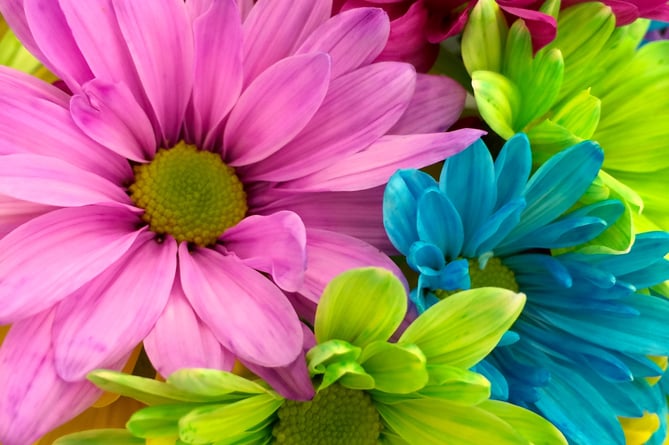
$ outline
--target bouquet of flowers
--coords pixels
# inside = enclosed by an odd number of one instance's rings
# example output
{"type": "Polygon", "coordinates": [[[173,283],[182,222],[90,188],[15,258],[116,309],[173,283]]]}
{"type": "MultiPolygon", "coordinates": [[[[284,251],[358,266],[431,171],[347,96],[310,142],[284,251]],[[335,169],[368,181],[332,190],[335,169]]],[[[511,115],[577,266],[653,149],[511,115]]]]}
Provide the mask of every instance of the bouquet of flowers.
{"type": "Polygon", "coordinates": [[[266,445],[632,445],[669,443],[666,367],[669,348],[669,56],[667,0],[256,0],[0,0],[0,445],[266,445]]]}

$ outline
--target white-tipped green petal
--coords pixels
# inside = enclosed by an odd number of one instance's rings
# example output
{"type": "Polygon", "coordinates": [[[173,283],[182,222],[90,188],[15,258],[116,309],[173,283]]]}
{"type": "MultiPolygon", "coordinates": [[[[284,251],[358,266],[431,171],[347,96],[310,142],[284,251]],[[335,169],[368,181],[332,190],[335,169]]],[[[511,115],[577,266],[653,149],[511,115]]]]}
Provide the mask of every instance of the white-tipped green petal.
{"type": "Polygon", "coordinates": [[[511,80],[500,74],[493,71],[480,71],[472,72],[472,85],[479,112],[488,125],[498,134],[507,140],[517,132],[513,125],[515,114],[520,108],[521,102],[521,97],[517,86],[511,80]]]}
{"type": "Polygon", "coordinates": [[[509,424],[524,437],[530,441],[533,445],[567,445],[567,441],[563,434],[553,425],[548,421],[539,415],[521,407],[504,402],[489,400],[478,406],[480,408],[501,418],[509,424]]]}
{"type": "Polygon", "coordinates": [[[252,381],[232,373],[219,370],[199,368],[184,368],[176,371],[167,378],[167,382],[175,388],[192,394],[196,394],[211,398],[228,395],[232,393],[253,394],[258,394],[271,392],[262,386],[252,381]]]}
{"type": "Polygon", "coordinates": [[[502,336],[519,316],[525,303],[525,295],[499,288],[484,287],[456,293],[439,302],[418,317],[403,333],[398,343],[403,344],[416,344],[427,357],[428,365],[441,364],[465,368],[469,368],[486,356],[497,344],[502,336]]]}
{"type": "Polygon", "coordinates": [[[497,3],[493,0],[479,0],[471,11],[466,25],[463,31],[461,48],[464,64],[468,72],[472,75],[475,71],[484,70],[500,72],[502,66],[503,50],[508,30],[508,26],[505,18],[497,3]]]}
{"type": "Polygon", "coordinates": [[[361,357],[360,362],[365,371],[373,377],[375,384],[374,388],[378,390],[398,394],[407,394],[420,390],[428,383],[428,375],[425,356],[416,345],[404,345],[382,342],[375,342],[366,346],[361,357]]]}
{"type": "Polygon", "coordinates": [[[384,269],[371,267],[349,270],[334,278],[326,287],[317,308],[314,327],[317,342],[322,343],[332,339],[344,340],[354,345],[362,347],[373,341],[380,340],[385,341],[396,331],[405,315],[407,308],[407,297],[403,285],[393,273],[384,269]]]}
{"type": "Polygon", "coordinates": [[[123,429],[99,429],[74,433],[57,439],[53,443],[53,445],[144,445],[146,440],[135,437],[127,431],[123,429]]]}

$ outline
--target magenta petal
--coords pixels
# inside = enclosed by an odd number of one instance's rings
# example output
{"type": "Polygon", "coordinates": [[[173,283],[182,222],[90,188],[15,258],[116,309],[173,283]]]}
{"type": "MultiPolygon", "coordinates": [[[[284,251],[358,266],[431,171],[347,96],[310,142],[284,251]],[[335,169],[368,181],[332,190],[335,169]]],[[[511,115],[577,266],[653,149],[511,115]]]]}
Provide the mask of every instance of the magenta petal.
{"type": "Polygon", "coordinates": [[[89,382],[85,381],[69,383],[59,378],[54,367],[51,345],[51,331],[54,311],[47,311],[13,325],[0,348],[0,427],[0,442],[6,445],[24,445],[32,443],[45,433],[73,418],[92,404],[102,392],[89,382]]]}
{"type": "Polygon", "coordinates": [[[198,318],[184,295],[180,281],[177,274],[167,305],[152,329],[144,340],[144,347],[153,365],[162,376],[168,376],[175,371],[181,368],[195,368],[200,367],[227,370],[232,370],[235,358],[229,351],[225,350],[208,327],[198,318]]]}
{"type": "Polygon", "coordinates": [[[407,134],[440,132],[446,130],[458,120],[464,108],[467,93],[465,89],[454,80],[444,76],[435,75],[417,74],[416,89],[409,105],[404,114],[389,132],[391,134],[407,134]]]}
{"type": "Polygon", "coordinates": [[[138,217],[127,209],[119,207],[87,206],[83,207],[59,209],[34,219],[19,227],[0,240],[0,324],[10,324],[48,308],[94,278],[109,267],[129,249],[139,232],[134,228],[138,217]]]}
{"type": "Polygon", "coordinates": [[[290,55],[306,38],[311,32],[330,17],[331,0],[259,0],[251,10],[244,23],[244,67],[245,85],[249,85],[260,73],[276,62],[290,55]]]}
{"type": "Polygon", "coordinates": [[[199,249],[189,253],[187,244],[183,243],[179,247],[180,275],[184,292],[197,314],[214,333],[224,347],[243,360],[269,367],[284,366],[292,362],[301,351],[303,337],[299,321],[295,312],[285,296],[276,286],[258,272],[244,265],[237,259],[231,256],[225,256],[210,249],[199,249]]]}
{"type": "Polygon", "coordinates": [[[544,13],[537,11],[504,5],[507,2],[500,2],[500,8],[505,12],[523,19],[532,37],[533,50],[536,52],[555,39],[557,32],[557,23],[554,17],[544,13]]]}
{"type": "Polygon", "coordinates": [[[60,303],[56,312],[53,331],[56,368],[60,376],[67,381],[83,380],[87,373],[94,369],[108,367],[132,351],[150,331],[166,305],[175,276],[177,252],[176,242],[170,238],[161,243],[155,242],[153,233],[143,232],[132,246],[120,260],[60,303]]]}
{"type": "Polygon", "coordinates": [[[251,363],[243,363],[252,372],[268,383],[272,388],[282,396],[291,400],[296,400],[307,401],[313,398],[315,394],[314,388],[307,367],[305,358],[301,353],[292,363],[284,367],[270,368],[258,366],[251,363]]]}
{"type": "Polygon", "coordinates": [[[295,53],[326,52],[332,57],[332,79],[372,62],[384,48],[390,31],[390,25],[387,15],[383,10],[376,8],[361,8],[344,12],[331,18],[312,33],[295,53]]]}
{"type": "Polygon", "coordinates": [[[65,162],[55,158],[30,154],[0,155],[0,193],[22,200],[54,206],[79,206],[100,203],[119,203],[131,205],[131,201],[126,194],[120,187],[104,178],[73,166],[65,162]]]}
{"type": "Polygon", "coordinates": [[[453,132],[410,135],[391,135],[382,137],[362,152],[356,153],[342,161],[336,162],[314,174],[286,183],[285,188],[303,191],[354,191],[375,187],[387,183],[391,175],[399,169],[414,168],[421,168],[443,160],[465,149],[486,133],[480,130],[462,129],[453,132]]]}
{"type": "Polygon", "coordinates": [[[113,8],[141,82],[162,130],[163,142],[167,148],[178,142],[185,111],[191,95],[193,80],[193,35],[184,1],[169,0],[161,2],[158,8],[154,2],[130,0],[118,0],[113,3],[113,8]]]}
{"type": "Polygon", "coordinates": [[[34,55],[44,63],[49,64],[36,43],[29,27],[25,13],[24,0],[0,0],[0,14],[25,47],[34,55]]]}
{"type": "Polygon", "coordinates": [[[390,258],[372,246],[358,239],[339,233],[313,229],[307,229],[307,249],[308,261],[304,287],[298,292],[311,301],[318,302],[327,283],[342,272],[355,268],[373,266],[387,269],[394,273],[402,282],[408,294],[408,286],[404,277],[400,270],[390,258]]]}
{"type": "Polygon", "coordinates": [[[145,162],[154,158],[156,150],[156,137],[150,120],[131,92],[125,84],[121,83],[112,84],[96,79],[84,84],[81,93],[73,96],[70,105],[73,120],[82,131],[92,139],[123,157],[138,162],[145,162]]]}
{"type": "Polygon", "coordinates": [[[410,65],[402,63],[385,62],[366,66],[333,80],[321,107],[310,122],[298,136],[276,153],[261,162],[241,169],[247,179],[258,179],[266,181],[285,181],[308,175],[367,147],[390,129],[399,119],[410,102],[415,86],[415,72],[410,65]]]}
{"type": "Polygon", "coordinates": [[[274,64],[257,77],[243,93],[229,117],[224,136],[224,157],[229,164],[235,166],[244,165],[262,160],[274,153],[297,135],[311,119],[323,101],[330,82],[330,57],[324,53],[317,53],[289,57],[274,64]]]}
{"type": "Polygon", "coordinates": [[[235,226],[227,230],[221,238],[227,251],[234,253],[244,264],[254,269],[269,273],[280,288],[287,291],[296,291],[302,284],[306,262],[306,232],[303,222],[297,214],[287,211],[281,211],[267,216],[255,215],[247,217],[235,226]]]}

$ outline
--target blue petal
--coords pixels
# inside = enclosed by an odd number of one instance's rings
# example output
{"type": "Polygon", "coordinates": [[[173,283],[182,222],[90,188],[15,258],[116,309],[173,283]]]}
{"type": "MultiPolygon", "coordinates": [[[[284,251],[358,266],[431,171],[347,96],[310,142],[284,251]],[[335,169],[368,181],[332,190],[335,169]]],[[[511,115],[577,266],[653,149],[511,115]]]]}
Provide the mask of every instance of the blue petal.
{"type": "Polygon", "coordinates": [[[418,234],[422,240],[432,243],[441,249],[445,258],[449,260],[459,258],[464,238],[463,226],[458,212],[448,198],[438,190],[428,190],[421,197],[418,202],[418,211],[417,230],[418,234]]]}
{"type": "Polygon", "coordinates": [[[433,244],[428,242],[418,241],[412,244],[406,257],[408,265],[413,269],[423,274],[434,276],[440,274],[446,263],[441,250],[433,244]]]}
{"type": "Polygon", "coordinates": [[[420,279],[422,280],[422,287],[433,290],[443,289],[444,290],[456,290],[469,289],[471,285],[469,273],[469,266],[467,260],[462,259],[447,263],[445,267],[437,274],[421,273],[420,279]]]}
{"type": "Polygon", "coordinates": [[[486,252],[495,248],[501,239],[515,227],[519,223],[520,214],[525,207],[525,200],[521,198],[509,202],[493,213],[489,218],[469,239],[463,249],[463,254],[467,257],[477,257],[486,252]]]}
{"type": "Polygon", "coordinates": [[[630,274],[631,272],[641,270],[659,261],[669,252],[669,233],[663,232],[646,232],[648,233],[637,234],[633,245],[629,253],[618,255],[601,255],[591,256],[593,260],[597,261],[598,266],[616,275],[630,274]]]}
{"type": "Polygon", "coordinates": [[[580,216],[585,217],[590,216],[599,218],[603,220],[607,223],[607,227],[613,225],[625,211],[625,206],[618,200],[614,199],[610,199],[597,202],[583,207],[569,213],[568,216],[573,217],[580,216]]]}
{"type": "Polygon", "coordinates": [[[419,239],[417,231],[417,202],[424,191],[433,187],[437,187],[436,181],[430,176],[418,170],[399,170],[390,179],[384,191],[383,206],[383,223],[389,238],[393,244],[402,254],[407,255],[412,243],[419,239]]]}
{"type": "Polygon", "coordinates": [[[531,170],[532,159],[529,141],[525,134],[520,133],[515,135],[505,143],[494,164],[497,187],[497,199],[495,207],[497,209],[501,207],[508,202],[519,198],[525,187],[531,170]]]}
{"type": "Polygon", "coordinates": [[[607,224],[605,220],[595,217],[572,217],[568,216],[523,234],[522,238],[507,239],[498,247],[498,251],[504,252],[510,250],[516,251],[534,248],[542,248],[547,249],[573,247],[591,240],[600,234],[607,228],[607,224]]]}
{"type": "Polygon", "coordinates": [[[464,237],[466,241],[488,218],[493,210],[497,198],[493,163],[492,158],[486,146],[480,139],[470,146],[470,147],[446,160],[441,173],[439,183],[440,189],[448,196],[460,215],[464,230],[464,237]]]}
{"type": "Polygon", "coordinates": [[[508,400],[509,394],[509,387],[505,376],[498,370],[496,366],[491,363],[489,359],[484,359],[472,368],[473,371],[481,374],[488,379],[491,384],[491,398],[497,400],[508,400]]]}
{"type": "Polygon", "coordinates": [[[643,269],[638,271],[634,271],[628,274],[618,275],[616,279],[629,283],[639,289],[644,289],[661,283],[669,279],[669,261],[661,260],[660,262],[650,265],[643,269]]]}
{"type": "Polygon", "coordinates": [[[502,258],[502,263],[512,270],[516,276],[516,280],[520,285],[522,280],[531,280],[535,276],[539,283],[542,287],[554,285],[565,287],[572,287],[572,279],[568,269],[559,261],[550,255],[542,254],[522,254],[502,258]]]}

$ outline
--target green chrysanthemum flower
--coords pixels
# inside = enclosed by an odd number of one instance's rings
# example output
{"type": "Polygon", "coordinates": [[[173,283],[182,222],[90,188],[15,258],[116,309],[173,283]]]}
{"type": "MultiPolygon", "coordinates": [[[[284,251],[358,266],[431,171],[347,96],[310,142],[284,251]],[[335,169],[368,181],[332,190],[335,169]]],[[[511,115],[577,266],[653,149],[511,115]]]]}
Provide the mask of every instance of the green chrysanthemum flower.
{"type": "Polygon", "coordinates": [[[472,19],[463,33],[462,52],[465,65],[470,75],[478,109],[484,119],[496,133],[507,139],[520,132],[526,133],[531,141],[535,162],[540,164],[558,151],[587,139],[599,142],[605,153],[605,160],[599,176],[584,199],[584,204],[615,197],[626,203],[627,211],[612,230],[606,232],[594,244],[604,245],[622,252],[632,244],[634,232],[669,229],[669,158],[665,154],[669,133],[666,123],[669,118],[669,41],[656,42],[637,49],[649,22],[641,19],[628,26],[616,28],[614,16],[609,8],[601,3],[587,3],[568,8],[558,13],[558,38],[533,56],[529,31],[522,20],[518,20],[509,28],[494,0],[481,0],[472,12],[472,19]]]}
{"type": "Polygon", "coordinates": [[[0,15],[0,65],[8,66],[17,69],[48,81],[52,81],[56,78],[33,56],[28,52],[8,26],[4,19],[0,15]]]}
{"type": "Polygon", "coordinates": [[[454,294],[432,307],[413,322],[395,343],[388,341],[403,320],[407,307],[403,286],[392,273],[375,267],[349,271],[335,278],[327,287],[318,306],[314,328],[317,344],[309,350],[306,359],[317,396],[306,402],[285,400],[262,381],[252,381],[227,372],[203,369],[184,369],[171,374],[165,383],[109,371],[96,371],[89,376],[99,387],[133,397],[151,406],[135,413],[128,422],[127,431],[105,430],[75,434],[59,440],[56,445],[108,444],[111,436],[117,445],[141,444],[161,440],[160,444],[292,444],[353,445],[508,444],[567,444],[562,434],[543,418],[522,408],[502,402],[488,400],[491,386],[482,375],[467,370],[490,352],[521,311],[525,300],[524,295],[497,288],[481,288],[454,294]]]}

